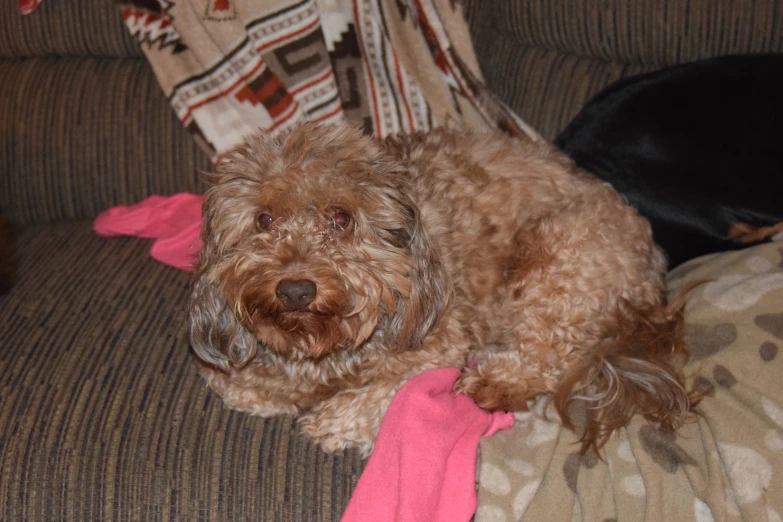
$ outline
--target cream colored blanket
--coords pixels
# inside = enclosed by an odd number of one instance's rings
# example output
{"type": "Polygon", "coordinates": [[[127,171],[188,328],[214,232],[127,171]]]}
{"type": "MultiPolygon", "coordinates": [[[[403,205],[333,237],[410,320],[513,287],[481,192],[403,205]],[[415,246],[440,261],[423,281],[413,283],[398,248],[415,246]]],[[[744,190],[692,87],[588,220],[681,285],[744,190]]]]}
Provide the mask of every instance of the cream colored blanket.
{"type": "Polygon", "coordinates": [[[601,460],[594,454],[579,457],[575,434],[561,427],[555,414],[543,415],[544,401],[539,401],[537,410],[518,415],[513,429],[482,440],[479,473],[479,505],[475,521],[659,521],[694,522],[743,520],[781,522],[783,514],[783,354],[779,354],[783,341],[783,241],[741,251],[708,256],[691,261],[670,273],[669,282],[672,294],[690,282],[711,280],[690,292],[686,311],[687,333],[691,356],[689,367],[710,391],[698,408],[699,417],[672,435],[662,433],[639,417],[614,437],[601,451],[601,460]]]}

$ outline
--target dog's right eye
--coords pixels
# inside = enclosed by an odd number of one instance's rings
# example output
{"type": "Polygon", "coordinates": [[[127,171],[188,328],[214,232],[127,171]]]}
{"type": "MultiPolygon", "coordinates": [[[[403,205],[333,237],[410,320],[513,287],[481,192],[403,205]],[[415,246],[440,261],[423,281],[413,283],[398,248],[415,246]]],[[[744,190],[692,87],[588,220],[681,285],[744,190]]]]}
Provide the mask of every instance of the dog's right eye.
{"type": "Polygon", "coordinates": [[[256,217],[256,226],[259,231],[268,229],[270,225],[274,222],[274,217],[269,214],[265,213],[259,213],[256,217]]]}

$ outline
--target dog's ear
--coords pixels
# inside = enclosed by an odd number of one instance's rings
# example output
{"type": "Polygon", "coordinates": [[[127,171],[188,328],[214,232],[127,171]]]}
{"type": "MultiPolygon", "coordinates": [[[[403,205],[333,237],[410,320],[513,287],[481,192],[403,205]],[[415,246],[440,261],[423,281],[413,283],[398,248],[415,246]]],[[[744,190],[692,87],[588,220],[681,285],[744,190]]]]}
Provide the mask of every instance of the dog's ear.
{"type": "Polygon", "coordinates": [[[240,367],[244,365],[255,356],[257,345],[255,337],[241,322],[233,309],[220,294],[219,290],[211,278],[213,263],[211,259],[216,248],[214,237],[210,230],[207,211],[205,214],[205,222],[202,234],[204,244],[201,249],[199,270],[193,283],[190,299],[189,320],[189,333],[191,345],[196,355],[203,361],[227,372],[230,364],[240,367]]]}
{"type": "Polygon", "coordinates": [[[189,317],[189,332],[191,345],[195,353],[202,361],[228,372],[229,364],[242,367],[256,354],[257,341],[250,331],[240,322],[226,302],[219,295],[216,287],[208,281],[207,276],[202,274],[194,282],[191,297],[189,317]]]}
{"type": "Polygon", "coordinates": [[[409,277],[411,287],[407,296],[397,296],[396,311],[389,324],[389,333],[393,342],[402,349],[419,346],[426,335],[438,322],[450,299],[450,290],[444,267],[432,247],[421,222],[419,210],[411,202],[400,202],[400,207],[405,217],[405,228],[392,231],[395,242],[401,248],[407,249],[415,268],[409,277]]]}

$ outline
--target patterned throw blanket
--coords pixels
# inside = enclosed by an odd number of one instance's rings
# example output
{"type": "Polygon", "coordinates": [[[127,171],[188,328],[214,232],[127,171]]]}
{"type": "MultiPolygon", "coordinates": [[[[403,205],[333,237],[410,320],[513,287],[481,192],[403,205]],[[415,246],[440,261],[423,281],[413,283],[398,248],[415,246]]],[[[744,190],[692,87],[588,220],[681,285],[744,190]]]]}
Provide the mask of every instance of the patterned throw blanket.
{"type": "MultiPolygon", "coordinates": [[[[301,121],[329,123],[345,119],[363,128],[367,134],[381,138],[390,134],[427,130],[439,124],[478,129],[499,129],[525,139],[538,139],[538,135],[485,89],[467,26],[457,3],[452,0],[136,0],[117,2],[126,25],[146,55],[167,98],[187,130],[215,162],[245,136],[260,129],[274,133],[301,121]]],[[[149,199],[132,208],[112,208],[97,218],[94,229],[101,235],[127,234],[155,238],[152,253],[158,260],[186,270],[199,244],[198,223],[186,223],[164,208],[176,203],[149,199]],[[151,223],[162,225],[163,232],[147,229],[134,222],[135,215],[147,215],[151,223]]]]}
{"type": "Polygon", "coordinates": [[[163,90],[182,123],[215,161],[244,137],[260,128],[274,133],[299,121],[333,122],[346,118],[377,137],[451,124],[475,128],[502,128],[514,134],[536,134],[488,93],[483,85],[466,24],[456,3],[449,0],[178,0],[137,0],[119,3],[124,21],[147,56],[163,90]]]}

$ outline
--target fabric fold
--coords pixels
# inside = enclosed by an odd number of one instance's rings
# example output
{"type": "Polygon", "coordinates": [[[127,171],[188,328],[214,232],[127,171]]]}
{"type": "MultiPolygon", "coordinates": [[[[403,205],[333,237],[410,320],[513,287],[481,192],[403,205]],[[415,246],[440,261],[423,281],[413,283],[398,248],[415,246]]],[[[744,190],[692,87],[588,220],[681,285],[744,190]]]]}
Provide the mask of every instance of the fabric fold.
{"type": "Polygon", "coordinates": [[[180,193],[168,197],[160,196],[151,196],[134,205],[114,207],[100,214],[94,221],[93,228],[97,235],[106,237],[110,236],[127,235],[155,239],[151,249],[151,254],[154,259],[179,269],[193,271],[197,265],[197,258],[201,243],[200,235],[201,227],[201,212],[204,196],[186,193],[180,193]]]}
{"type": "Polygon", "coordinates": [[[443,368],[425,372],[413,378],[401,388],[392,401],[385,415],[371,456],[342,518],[343,522],[375,521],[401,521],[452,522],[470,520],[476,508],[476,468],[478,445],[482,436],[489,436],[500,430],[510,428],[514,422],[513,414],[504,412],[491,413],[480,409],[469,397],[455,394],[451,390],[460,373],[458,368],[443,368]]]}

